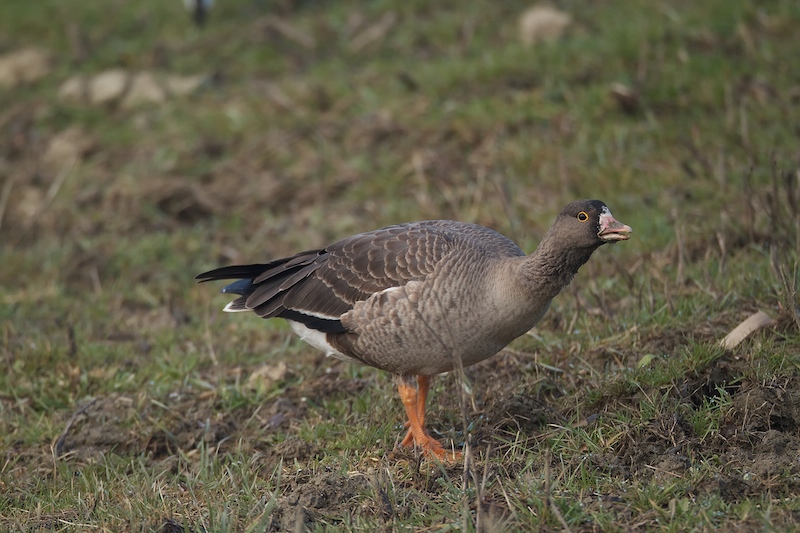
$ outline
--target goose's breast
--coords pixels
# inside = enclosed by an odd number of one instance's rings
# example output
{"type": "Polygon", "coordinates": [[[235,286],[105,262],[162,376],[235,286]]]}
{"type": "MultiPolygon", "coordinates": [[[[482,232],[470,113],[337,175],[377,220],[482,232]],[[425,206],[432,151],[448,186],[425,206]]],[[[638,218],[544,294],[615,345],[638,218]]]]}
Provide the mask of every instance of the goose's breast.
{"type": "Polygon", "coordinates": [[[486,261],[481,264],[462,265],[454,259],[446,268],[423,281],[413,281],[403,286],[385,290],[355,305],[353,309],[342,317],[342,323],[354,333],[340,335],[331,342],[340,351],[374,366],[391,372],[405,374],[434,374],[451,370],[458,366],[457,357],[463,366],[469,366],[494,355],[515,338],[525,333],[539,319],[546,309],[536,310],[532,314],[529,310],[515,308],[516,303],[506,301],[509,296],[505,286],[492,281],[503,274],[496,261],[486,261]]]}

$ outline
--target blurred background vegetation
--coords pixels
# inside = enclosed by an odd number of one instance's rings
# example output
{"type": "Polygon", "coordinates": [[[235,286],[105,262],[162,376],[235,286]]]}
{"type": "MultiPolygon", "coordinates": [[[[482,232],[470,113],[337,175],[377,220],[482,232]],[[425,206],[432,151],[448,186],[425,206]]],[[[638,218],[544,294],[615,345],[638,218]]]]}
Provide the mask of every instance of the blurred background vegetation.
{"type": "MultiPolygon", "coordinates": [[[[1,526],[9,529],[216,530],[405,528],[602,530],[794,527],[798,522],[800,425],[797,257],[800,244],[800,187],[798,183],[800,4],[786,0],[556,2],[544,7],[525,2],[258,0],[218,1],[200,26],[179,1],[5,0],[0,7],[0,354],[6,371],[0,375],[1,526]],[[422,466],[411,456],[390,453],[402,417],[387,375],[328,360],[292,338],[284,324],[220,313],[226,301],[210,286],[194,286],[193,275],[221,264],[264,261],[395,222],[449,217],[493,227],[531,251],[564,203],[587,196],[601,199],[636,232],[632,241],[599,250],[533,334],[469,373],[476,470],[422,466]],[[770,326],[727,353],[715,343],[757,309],[769,314],[770,326]]],[[[432,417],[447,438],[461,444],[457,383],[449,376],[436,387],[432,417]]]]}

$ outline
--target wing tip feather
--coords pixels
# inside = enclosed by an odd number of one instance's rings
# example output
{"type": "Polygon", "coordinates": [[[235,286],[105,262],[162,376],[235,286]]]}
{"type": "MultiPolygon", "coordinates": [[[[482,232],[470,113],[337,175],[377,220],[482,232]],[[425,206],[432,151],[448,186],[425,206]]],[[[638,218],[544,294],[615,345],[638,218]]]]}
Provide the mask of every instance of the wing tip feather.
{"type": "Polygon", "coordinates": [[[247,308],[245,303],[247,299],[239,298],[227,304],[223,310],[225,312],[244,312],[252,310],[247,308]]]}

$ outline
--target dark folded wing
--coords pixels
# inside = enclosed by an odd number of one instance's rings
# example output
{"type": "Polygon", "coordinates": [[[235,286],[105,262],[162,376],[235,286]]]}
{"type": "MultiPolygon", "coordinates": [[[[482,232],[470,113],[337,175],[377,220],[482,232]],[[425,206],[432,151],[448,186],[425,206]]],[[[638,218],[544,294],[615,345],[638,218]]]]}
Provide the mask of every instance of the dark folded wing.
{"type": "Polygon", "coordinates": [[[433,272],[437,263],[451,250],[458,227],[452,228],[441,222],[421,222],[388,227],[383,229],[352,236],[320,250],[312,250],[266,264],[224,267],[197,276],[200,281],[241,278],[246,281],[238,281],[225,287],[223,291],[242,295],[225,309],[234,311],[252,309],[262,318],[281,317],[300,322],[311,328],[325,332],[336,333],[346,331],[339,320],[342,315],[353,308],[354,304],[388,288],[401,286],[412,280],[419,280],[433,272]]]}

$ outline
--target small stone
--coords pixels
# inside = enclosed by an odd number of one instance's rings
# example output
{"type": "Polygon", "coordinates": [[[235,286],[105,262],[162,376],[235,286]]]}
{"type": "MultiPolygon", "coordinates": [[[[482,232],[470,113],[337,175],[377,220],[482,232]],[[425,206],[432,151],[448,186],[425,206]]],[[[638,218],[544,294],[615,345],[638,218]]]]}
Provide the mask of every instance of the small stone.
{"type": "Polygon", "coordinates": [[[90,80],[88,89],[90,102],[96,105],[100,105],[119,100],[125,92],[129,78],[128,72],[123,69],[113,69],[102,72],[95,76],[90,80]]]}
{"type": "Polygon", "coordinates": [[[252,389],[259,389],[264,390],[269,389],[273,384],[285,379],[288,373],[288,368],[285,362],[281,361],[274,365],[265,365],[253,372],[247,379],[247,388],[252,389]]]}
{"type": "Polygon", "coordinates": [[[65,81],[60,87],[58,93],[59,100],[67,102],[82,102],[86,100],[88,90],[87,85],[87,81],[85,77],[80,75],[76,75],[65,81]]]}
{"type": "Polygon", "coordinates": [[[550,6],[542,5],[540,6],[535,6],[527,10],[520,16],[519,23],[520,38],[523,44],[530,46],[538,42],[550,42],[555,41],[562,37],[567,27],[572,23],[572,19],[571,15],[550,6]]]}
{"type": "Polygon", "coordinates": [[[45,76],[51,71],[51,67],[49,54],[42,50],[35,48],[27,48],[0,56],[0,87],[12,88],[16,86],[33,82],[45,76]]]}
{"type": "Polygon", "coordinates": [[[71,166],[78,161],[91,149],[93,142],[83,130],[77,127],[71,127],[54,136],[50,141],[42,157],[42,166],[45,173],[53,175],[63,171],[71,166]]]}
{"type": "Polygon", "coordinates": [[[206,78],[202,75],[190,76],[185,76],[171,75],[166,78],[165,83],[167,89],[172,96],[177,96],[191,93],[198,89],[204,82],[206,78]]]}
{"type": "Polygon", "coordinates": [[[122,102],[122,106],[128,108],[147,103],[151,103],[162,104],[166,99],[166,92],[151,73],[147,72],[141,72],[135,76],[131,82],[129,89],[122,102]]]}

